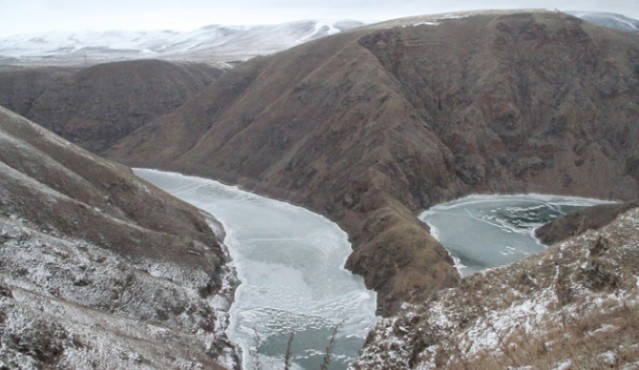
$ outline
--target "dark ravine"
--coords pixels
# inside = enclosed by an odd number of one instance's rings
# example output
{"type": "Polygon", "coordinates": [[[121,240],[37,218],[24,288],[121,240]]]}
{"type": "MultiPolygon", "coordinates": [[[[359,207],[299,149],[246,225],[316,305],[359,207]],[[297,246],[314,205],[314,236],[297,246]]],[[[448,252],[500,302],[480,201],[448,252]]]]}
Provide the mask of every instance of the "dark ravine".
{"type": "MultiPolygon", "coordinates": [[[[218,179],[312,208],[338,222],[348,232],[355,249],[346,266],[365,277],[368,286],[378,291],[380,313],[393,314],[403,300],[419,300],[437,289],[455,285],[459,278],[446,252],[415,216],[428,206],[471,193],[518,192],[551,193],[626,200],[638,198],[639,104],[636,99],[639,94],[639,36],[595,26],[571,16],[553,12],[487,12],[454,19],[419,17],[382,23],[312,42],[269,57],[258,57],[225,73],[172,111],[148,121],[102,152],[110,158],[129,165],[161,168],[218,179]]],[[[30,116],[43,117],[46,110],[31,109],[30,116]]]]}
{"type": "Polygon", "coordinates": [[[238,363],[235,350],[226,337],[227,310],[232,301],[236,277],[227,265],[229,257],[221,240],[210,227],[221,228],[216,220],[137,177],[126,167],[101,158],[78,147],[20,116],[0,107],[0,334],[3,350],[0,365],[9,368],[31,368],[29,364],[41,368],[171,368],[183,365],[220,369],[238,363]]]}

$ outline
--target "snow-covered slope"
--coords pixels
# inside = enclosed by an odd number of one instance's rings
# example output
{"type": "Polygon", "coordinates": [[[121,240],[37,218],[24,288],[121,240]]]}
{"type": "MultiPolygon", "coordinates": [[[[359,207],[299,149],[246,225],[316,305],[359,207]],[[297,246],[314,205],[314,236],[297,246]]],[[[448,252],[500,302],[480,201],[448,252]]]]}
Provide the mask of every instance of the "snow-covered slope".
{"type": "Polygon", "coordinates": [[[232,368],[235,355],[226,341],[225,326],[213,318],[221,312],[214,312],[220,296],[204,298],[198,288],[206,286],[210,278],[205,272],[197,270],[191,271],[169,263],[134,263],[111,250],[86,241],[42,233],[24,223],[24,219],[0,217],[0,255],[3,265],[0,271],[0,367],[14,369],[64,368],[69,369],[126,369],[191,369],[200,366],[215,369],[224,368],[215,360],[220,360],[232,368]]]}
{"type": "Polygon", "coordinates": [[[228,252],[221,242],[223,232],[217,221],[134,176],[129,169],[93,155],[0,106],[0,369],[212,369],[237,368],[237,356],[225,333],[236,280],[234,272],[228,265],[228,252]]]}
{"type": "Polygon", "coordinates": [[[638,20],[614,13],[598,12],[586,12],[574,11],[568,13],[575,16],[595,24],[606,27],[623,31],[639,33],[639,20],[638,20]]]}
{"type": "Polygon", "coordinates": [[[0,39],[0,63],[78,64],[121,60],[146,58],[227,62],[242,61],[258,55],[269,54],[295,46],[305,42],[360,26],[362,23],[354,21],[328,21],[308,20],[276,25],[248,26],[207,26],[194,31],[180,32],[166,30],[158,31],[140,31],[76,32],[58,31],[41,34],[17,35],[0,39]]]}

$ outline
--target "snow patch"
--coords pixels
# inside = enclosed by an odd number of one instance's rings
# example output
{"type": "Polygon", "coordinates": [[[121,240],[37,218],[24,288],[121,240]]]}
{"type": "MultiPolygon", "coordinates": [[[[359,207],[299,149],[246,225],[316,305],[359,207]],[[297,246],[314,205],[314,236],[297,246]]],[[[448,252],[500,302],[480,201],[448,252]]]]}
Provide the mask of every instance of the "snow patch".
{"type": "Polygon", "coordinates": [[[433,21],[423,21],[415,23],[412,25],[414,26],[429,25],[436,26],[440,24],[439,22],[433,21]]]}
{"type": "Polygon", "coordinates": [[[410,24],[402,26],[407,27],[414,26],[412,27],[421,26],[436,26],[440,25],[442,21],[454,19],[460,19],[465,18],[469,16],[469,14],[465,14],[457,13],[459,14],[452,13],[448,14],[444,14],[432,16],[429,16],[417,22],[410,24]]]}

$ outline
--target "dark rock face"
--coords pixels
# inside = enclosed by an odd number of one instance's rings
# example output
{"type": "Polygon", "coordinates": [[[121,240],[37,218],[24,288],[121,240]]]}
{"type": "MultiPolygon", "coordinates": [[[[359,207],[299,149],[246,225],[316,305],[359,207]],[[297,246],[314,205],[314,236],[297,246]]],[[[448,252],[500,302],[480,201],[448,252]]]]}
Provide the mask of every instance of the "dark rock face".
{"type": "Polygon", "coordinates": [[[319,40],[269,57],[257,58],[231,70],[170,114],[154,119],[103,152],[111,158],[130,165],[156,167],[216,178],[307,206],[337,221],[349,233],[355,249],[346,266],[365,277],[367,285],[379,292],[380,312],[393,313],[399,301],[419,298],[438,288],[454,285],[459,279],[446,252],[415,217],[415,213],[436,203],[474,192],[539,192],[634,200],[639,194],[636,154],[639,149],[639,73],[636,66],[639,55],[639,36],[605,29],[557,12],[481,14],[459,19],[439,20],[436,26],[424,24],[422,17],[389,22],[319,40]]]}

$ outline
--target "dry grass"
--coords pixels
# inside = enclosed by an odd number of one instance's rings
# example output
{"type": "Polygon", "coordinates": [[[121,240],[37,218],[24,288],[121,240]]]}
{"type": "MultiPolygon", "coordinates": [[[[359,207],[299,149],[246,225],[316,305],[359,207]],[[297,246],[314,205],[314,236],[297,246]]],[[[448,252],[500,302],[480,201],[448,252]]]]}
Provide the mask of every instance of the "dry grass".
{"type": "Polygon", "coordinates": [[[434,369],[639,369],[639,208],[621,216],[611,225],[599,231],[592,231],[550,248],[543,254],[512,265],[494,269],[466,277],[457,288],[441,291],[423,303],[405,307],[398,317],[383,321],[370,337],[355,369],[411,368],[434,369]]]}
{"type": "Polygon", "coordinates": [[[453,346],[440,345],[436,356],[440,359],[448,359],[445,363],[438,361],[441,368],[454,369],[491,369],[514,368],[555,369],[559,363],[570,363],[570,369],[606,369],[639,368],[639,313],[635,307],[622,306],[610,311],[599,312],[588,315],[564,316],[559,324],[549,327],[545,325],[534,328],[534,332],[528,333],[519,328],[504,337],[499,337],[497,348],[484,350],[470,355],[460,348],[453,346]]]}

